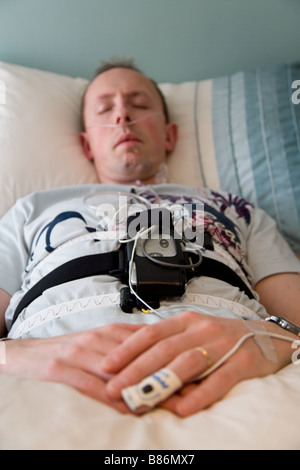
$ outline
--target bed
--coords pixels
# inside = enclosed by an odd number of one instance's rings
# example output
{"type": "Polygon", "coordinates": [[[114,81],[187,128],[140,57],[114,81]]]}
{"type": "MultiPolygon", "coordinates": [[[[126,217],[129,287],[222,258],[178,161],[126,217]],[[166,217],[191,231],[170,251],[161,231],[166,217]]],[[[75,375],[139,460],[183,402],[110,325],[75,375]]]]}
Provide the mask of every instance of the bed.
{"type": "MultiPolygon", "coordinates": [[[[177,148],[168,158],[169,182],[222,189],[241,195],[266,210],[275,220],[296,254],[300,254],[300,90],[300,64],[292,63],[239,72],[232,75],[198,81],[160,84],[169,105],[171,119],[179,124],[179,139],[177,148]]],[[[158,409],[139,417],[124,415],[65,386],[10,377],[0,376],[0,449],[84,449],[125,450],[294,449],[300,449],[299,420],[300,363],[295,345],[291,352],[293,362],[278,373],[264,378],[244,381],[233,388],[222,400],[211,407],[189,418],[181,419],[168,412],[158,409]]],[[[75,78],[0,61],[0,146],[1,150],[0,201],[0,215],[4,214],[17,198],[34,191],[66,185],[96,183],[97,179],[93,166],[84,156],[79,141],[81,99],[88,82],[85,78],[75,78]]]]}

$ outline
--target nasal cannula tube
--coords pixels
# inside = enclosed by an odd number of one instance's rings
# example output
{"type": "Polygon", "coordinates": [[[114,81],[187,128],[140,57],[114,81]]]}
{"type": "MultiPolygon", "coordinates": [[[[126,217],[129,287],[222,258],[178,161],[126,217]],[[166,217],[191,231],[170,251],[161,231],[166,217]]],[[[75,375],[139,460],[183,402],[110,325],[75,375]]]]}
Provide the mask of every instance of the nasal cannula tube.
{"type": "Polygon", "coordinates": [[[113,128],[126,127],[131,126],[135,124],[148,119],[152,117],[159,116],[163,116],[163,113],[159,112],[155,112],[155,113],[150,114],[134,120],[133,121],[129,121],[125,123],[124,122],[115,124],[101,124],[101,123],[90,125],[92,126],[87,126],[87,128],[94,128],[98,127],[109,128],[113,128]]]}

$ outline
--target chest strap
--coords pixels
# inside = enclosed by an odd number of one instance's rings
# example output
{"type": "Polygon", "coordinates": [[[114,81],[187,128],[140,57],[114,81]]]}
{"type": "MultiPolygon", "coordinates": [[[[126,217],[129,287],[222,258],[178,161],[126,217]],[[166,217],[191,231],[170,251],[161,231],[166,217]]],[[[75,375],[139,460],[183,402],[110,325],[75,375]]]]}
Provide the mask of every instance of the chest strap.
{"type": "Polygon", "coordinates": [[[71,281],[96,275],[110,274],[119,277],[123,283],[124,282],[122,278],[124,263],[124,254],[123,249],[109,252],[84,256],[69,261],[58,267],[46,275],[31,288],[24,296],[19,303],[14,313],[12,324],[15,322],[22,310],[37,298],[42,295],[44,291],[52,287],[71,281]],[[118,272],[120,267],[120,274],[118,272]]]}
{"type": "Polygon", "coordinates": [[[189,279],[190,278],[198,276],[204,276],[214,278],[226,282],[244,292],[251,299],[255,299],[254,295],[250,289],[239,275],[233,270],[224,263],[208,257],[203,256],[201,264],[194,269],[193,274],[189,277],[189,273],[187,273],[189,279]]]}
{"type": "MultiPolygon", "coordinates": [[[[85,256],[73,259],[56,268],[45,276],[32,287],[24,296],[19,303],[14,313],[12,324],[14,323],[23,309],[27,307],[46,290],[61,284],[75,280],[92,276],[107,274],[120,279],[122,283],[128,284],[128,273],[126,266],[124,250],[120,249],[115,251],[85,256]]],[[[254,295],[241,278],[230,268],[221,262],[207,257],[203,257],[201,264],[190,272],[188,276],[189,280],[194,277],[205,276],[221,280],[245,292],[250,299],[254,299],[254,295]]]]}

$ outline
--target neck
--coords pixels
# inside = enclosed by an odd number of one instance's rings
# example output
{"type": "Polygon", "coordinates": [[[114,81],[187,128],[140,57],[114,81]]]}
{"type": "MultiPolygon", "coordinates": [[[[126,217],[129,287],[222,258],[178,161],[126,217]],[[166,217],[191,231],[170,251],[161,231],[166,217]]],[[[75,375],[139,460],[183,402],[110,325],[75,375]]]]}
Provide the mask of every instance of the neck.
{"type": "Polygon", "coordinates": [[[146,185],[157,184],[157,182],[156,177],[140,180],[119,180],[117,179],[103,178],[104,177],[100,178],[100,183],[105,184],[127,185],[143,186],[146,185]]]}
{"type": "Polygon", "coordinates": [[[129,179],[116,179],[104,176],[99,176],[100,182],[104,184],[131,185],[141,186],[146,185],[167,183],[168,179],[168,171],[167,166],[164,162],[159,168],[156,174],[144,179],[137,179],[133,180],[129,179]]]}

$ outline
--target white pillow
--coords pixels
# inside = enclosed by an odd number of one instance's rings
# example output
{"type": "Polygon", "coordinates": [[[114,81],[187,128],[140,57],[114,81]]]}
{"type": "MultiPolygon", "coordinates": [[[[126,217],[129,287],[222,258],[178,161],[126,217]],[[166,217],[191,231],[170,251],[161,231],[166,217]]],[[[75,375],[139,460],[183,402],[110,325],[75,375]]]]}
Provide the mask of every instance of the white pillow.
{"type": "Polygon", "coordinates": [[[0,165],[1,169],[0,182],[0,216],[20,197],[34,191],[59,186],[81,183],[91,183],[98,181],[92,164],[84,157],[78,135],[80,127],[79,110],[82,95],[88,81],[80,78],[73,78],[6,63],[0,62],[0,165]]]}
{"type": "Polygon", "coordinates": [[[219,190],[220,186],[218,175],[214,148],[212,120],[212,86],[213,80],[204,80],[202,81],[185,82],[178,84],[161,84],[160,87],[166,98],[171,120],[177,123],[179,134],[178,141],[175,150],[168,157],[169,182],[194,186],[204,186],[219,190]]]}

